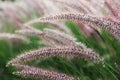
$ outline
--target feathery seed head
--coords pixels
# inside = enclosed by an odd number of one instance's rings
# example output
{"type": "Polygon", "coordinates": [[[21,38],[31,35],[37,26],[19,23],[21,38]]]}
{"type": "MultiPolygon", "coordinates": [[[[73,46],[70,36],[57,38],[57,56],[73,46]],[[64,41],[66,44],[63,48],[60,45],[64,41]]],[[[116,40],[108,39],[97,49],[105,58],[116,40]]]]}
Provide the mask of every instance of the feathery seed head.
{"type": "Polygon", "coordinates": [[[65,46],[66,47],[61,46],[63,47],[48,48],[46,48],[35,50],[28,52],[25,53],[20,55],[8,62],[7,66],[14,64],[19,64],[30,61],[39,59],[43,59],[48,57],[59,56],[64,56],[62,55],[69,56],[73,56],[74,57],[86,59],[94,62],[98,62],[102,60],[101,59],[100,56],[93,51],[94,50],[88,49],[82,49],[75,47],[71,46],[73,47],[69,47],[65,46]]]}
{"type": "Polygon", "coordinates": [[[50,29],[45,28],[44,30],[45,34],[46,37],[56,40],[61,43],[61,44],[66,45],[74,46],[76,41],[75,42],[75,38],[61,31],[50,29]]]}
{"type": "Polygon", "coordinates": [[[20,35],[7,33],[0,33],[0,40],[3,39],[10,41],[17,42],[15,41],[20,41],[24,42],[29,43],[29,40],[25,37],[20,35]]]}
{"type": "Polygon", "coordinates": [[[31,30],[27,29],[21,29],[23,30],[18,30],[15,32],[21,34],[26,35],[30,35],[31,37],[31,35],[35,36],[39,36],[44,34],[43,33],[42,31],[31,30]]]}
{"type": "Polygon", "coordinates": [[[81,42],[77,42],[76,39],[77,38],[75,38],[71,35],[68,34],[61,31],[51,29],[45,28],[44,31],[46,34],[45,36],[53,39],[58,41],[58,42],[62,43],[62,45],[68,46],[66,45],[71,46],[79,46],[83,48],[88,48],[81,42]]]}
{"type": "Polygon", "coordinates": [[[21,71],[13,72],[13,74],[20,76],[34,78],[41,78],[49,80],[78,80],[76,78],[69,76],[65,74],[56,72],[43,69],[39,68],[32,67],[23,65],[13,65],[16,67],[22,69],[21,71]]]}
{"type": "Polygon", "coordinates": [[[91,15],[80,13],[63,13],[61,14],[53,15],[45,17],[40,18],[41,21],[45,21],[58,20],[67,20],[80,21],[88,23],[96,24],[96,25],[100,26],[100,28],[107,30],[109,32],[114,36],[116,37],[114,38],[120,39],[120,30],[119,30],[115,28],[119,25],[114,24],[111,22],[102,18],[99,18],[91,15]]]}

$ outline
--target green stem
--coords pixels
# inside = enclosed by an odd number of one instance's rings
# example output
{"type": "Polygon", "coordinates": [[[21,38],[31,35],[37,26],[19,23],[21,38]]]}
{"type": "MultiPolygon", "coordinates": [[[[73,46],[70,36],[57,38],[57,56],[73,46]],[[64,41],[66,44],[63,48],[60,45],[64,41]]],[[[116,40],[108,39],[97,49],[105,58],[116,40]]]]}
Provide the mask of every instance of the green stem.
{"type": "MultiPolygon", "coordinates": [[[[105,63],[105,67],[107,71],[109,71],[116,80],[120,80],[112,73],[111,69],[108,69],[111,68],[107,63],[105,63]],[[110,67],[108,68],[108,67],[110,67]]],[[[113,70],[113,67],[112,70],[113,70]]],[[[114,71],[116,71],[114,70],[114,71]]]]}

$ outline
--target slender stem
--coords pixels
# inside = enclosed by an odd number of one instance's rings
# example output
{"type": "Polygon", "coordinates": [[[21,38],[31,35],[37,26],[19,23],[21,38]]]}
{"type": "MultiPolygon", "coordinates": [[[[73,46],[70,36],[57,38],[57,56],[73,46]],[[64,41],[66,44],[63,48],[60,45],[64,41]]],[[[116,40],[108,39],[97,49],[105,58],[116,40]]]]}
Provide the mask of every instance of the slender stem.
{"type": "Polygon", "coordinates": [[[109,71],[116,80],[120,80],[116,77],[116,75],[112,73],[111,69],[109,69],[110,66],[106,63],[105,62],[105,67],[107,71],[109,71]]]}

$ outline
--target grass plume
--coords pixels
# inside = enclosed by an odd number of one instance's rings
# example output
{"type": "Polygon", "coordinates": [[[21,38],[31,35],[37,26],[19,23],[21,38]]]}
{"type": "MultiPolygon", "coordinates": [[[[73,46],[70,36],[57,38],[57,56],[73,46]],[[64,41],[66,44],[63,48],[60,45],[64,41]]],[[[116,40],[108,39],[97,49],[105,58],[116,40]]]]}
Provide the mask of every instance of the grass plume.
{"type": "Polygon", "coordinates": [[[117,25],[112,23],[112,22],[99,17],[94,16],[86,14],[80,13],[62,13],[60,14],[52,15],[40,18],[40,20],[44,22],[44,21],[59,20],[68,20],[79,21],[79,20],[86,23],[90,23],[95,24],[102,27],[99,27],[103,29],[104,29],[114,36],[116,37],[114,38],[120,39],[120,31],[116,29],[117,25]]]}
{"type": "Polygon", "coordinates": [[[50,48],[46,48],[35,50],[28,52],[25,53],[20,55],[8,62],[7,66],[14,64],[19,64],[30,61],[44,58],[56,56],[63,56],[63,55],[67,56],[71,56],[79,58],[81,58],[95,62],[100,62],[101,60],[100,56],[92,50],[88,49],[89,50],[85,49],[81,49],[73,46],[74,47],[60,47],[50,48]]]}

